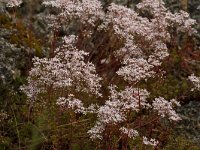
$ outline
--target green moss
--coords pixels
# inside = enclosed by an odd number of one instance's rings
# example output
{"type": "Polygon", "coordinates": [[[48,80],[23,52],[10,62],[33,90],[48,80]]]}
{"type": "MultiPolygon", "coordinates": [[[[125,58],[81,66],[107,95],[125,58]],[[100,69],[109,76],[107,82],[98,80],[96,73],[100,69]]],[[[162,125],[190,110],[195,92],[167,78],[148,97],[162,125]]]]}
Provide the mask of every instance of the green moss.
{"type": "Polygon", "coordinates": [[[0,14],[0,26],[6,28],[10,28],[12,25],[11,19],[7,16],[4,14],[0,14]]]}
{"type": "Polygon", "coordinates": [[[200,150],[200,147],[195,144],[189,140],[182,137],[172,138],[171,136],[171,138],[167,143],[167,145],[162,149],[165,150],[200,150]]]}
{"type": "Polygon", "coordinates": [[[12,23],[12,18],[11,20],[8,16],[1,14],[0,15],[0,21],[1,27],[6,29],[11,30],[12,35],[11,33],[10,37],[7,37],[10,43],[15,44],[19,47],[23,46],[25,47],[29,47],[29,48],[34,50],[34,54],[39,57],[42,55],[42,45],[40,39],[38,39],[32,31],[32,30],[27,27],[23,24],[21,20],[17,20],[17,23],[12,23]]]}

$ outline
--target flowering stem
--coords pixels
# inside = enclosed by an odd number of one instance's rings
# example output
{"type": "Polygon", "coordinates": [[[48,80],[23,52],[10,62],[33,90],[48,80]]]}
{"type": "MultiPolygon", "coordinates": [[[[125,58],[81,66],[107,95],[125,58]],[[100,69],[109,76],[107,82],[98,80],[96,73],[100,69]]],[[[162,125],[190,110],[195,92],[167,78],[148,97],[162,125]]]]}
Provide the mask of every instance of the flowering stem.
{"type": "Polygon", "coordinates": [[[138,100],[139,106],[139,118],[140,116],[139,123],[140,128],[141,126],[141,122],[142,118],[141,114],[142,116],[141,111],[141,105],[140,94],[139,87],[138,89],[138,98],[139,102],[138,100]]]}
{"type": "Polygon", "coordinates": [[[15,122],[16,126],[16,129],[18,138],[18,142],[19,146],[18,144],[19,148],[20,149],[21,149],[21,145],[20,134],[19,133],[17,120],[15,114],[14,110],[13,109],[11,105],[11,110],[12,110],[15,122]]]}

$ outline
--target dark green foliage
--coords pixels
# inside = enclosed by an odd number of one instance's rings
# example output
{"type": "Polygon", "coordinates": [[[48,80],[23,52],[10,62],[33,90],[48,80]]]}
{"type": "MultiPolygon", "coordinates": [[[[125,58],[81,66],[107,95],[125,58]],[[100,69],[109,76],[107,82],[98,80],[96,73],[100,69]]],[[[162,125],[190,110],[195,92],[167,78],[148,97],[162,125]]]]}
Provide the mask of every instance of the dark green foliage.
{"type": "Polygon", "coordinates": [[[191,141],[183,137],[179,136],[180,137],[174,137],[169,140],[167,145],[162,149],[164,150],[200,150],[200,147],[195,144],[191,141]]]}

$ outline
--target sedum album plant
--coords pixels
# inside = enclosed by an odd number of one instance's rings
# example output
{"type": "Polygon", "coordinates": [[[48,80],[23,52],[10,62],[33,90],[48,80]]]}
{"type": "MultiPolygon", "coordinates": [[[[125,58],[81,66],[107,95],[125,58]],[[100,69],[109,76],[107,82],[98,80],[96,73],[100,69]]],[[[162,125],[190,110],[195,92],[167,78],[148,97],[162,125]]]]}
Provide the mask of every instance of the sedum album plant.
{"type": "MultiPolygon", "coordinates": [[[[50,0],[43,3],[47,7],[51,7],[59,10],[59,14],[47,16],[50,22],[49,26],[54,32],[58,32],[61,28],[69,26],[75,22],[78,26],[76,32],[71,35],[67,34],[61,39],[57,38],[53,41],[57,45],[57,48],[52,47],[51,55],[47,58],[38,58],[36,56],[33,60],[33,66],[29,73],[27,84],[21,87],[22,91],[27,95],[30,106],[35,111],[38,116],[44,111],[51,112],[55,108],[63,112],[69,112],[71,119],[65,124],[70,123],[73,127],[73,121],[78,122],[86,118],[90,122],[85,132],[96,145],[96,147],[101,147],[107,149],[116,149],[120,147],[123,149],[133,148],[137,148],[137,143],[133,143],[138,140],[144,145],[152,145],[155,149],[163,146],[164,140],[166,140],[169,129],[169,125],[181,119],[179,115],[175,112],[174,107],[180,105],[175,99],[167,100],[161,96],[154,99],[150,99],[150,93],[145,89],[140,88],[139,83],[150,78],[162,78],[164,75],[164,71],[160,69],[163,60],[169,56],[167,44],[171,42],[171,31],[178,33],[179,32],[190,34],[196,32],[191,26],[195,24],[195,20],[189,18],[189,14],[183,11],[173,14],[166,8],[162,0],[144,0],[136,5],[134,10],[111,2],[108,6],[104,6],[99,0],[50,0]],[[102,66],[111,68],[101,70],[102,66]],[[98,37],[103,40],[97,41],[98,37]],[[90,46],[92,42],[93,46],[90,46]]],[[[64,113],[59,113],[52,117],[56,117],[60,115],[67,115],[64,113]]]]}

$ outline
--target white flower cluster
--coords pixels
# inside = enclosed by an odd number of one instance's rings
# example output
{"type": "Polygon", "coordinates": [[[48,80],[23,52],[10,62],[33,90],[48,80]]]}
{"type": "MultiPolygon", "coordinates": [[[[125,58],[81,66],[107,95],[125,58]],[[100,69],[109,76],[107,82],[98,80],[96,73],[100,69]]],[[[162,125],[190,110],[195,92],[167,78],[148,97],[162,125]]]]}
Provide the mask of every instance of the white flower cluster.
{"type": "MultiPolygon", "coordinates": [[[[43,85],[40,86],[40,82],[41,81],[33,80],[33,78],[32,78],[33,76],[29,76],[27,80],[28,80],[28,84],[26,85],[21,86],[20,89],[25,93],[29,100],[34,101],[36,100],[38,95],[44,92],[45,92],[45,90],[43,86],[43,85]]],[[[42,81],[41,83],[42,84],[42,81]]]]}
{"type": "Polygon", "coordinates": [[[98,139],[102,140],[103,139],[102,134],[104,132],[105,128],[104,124],[103,124],[100,122],[96,122],[95,126],[90,129],[87,133],[89,134],[91,139],[98,139]]]}
{"type": "MultiPolygon", "coordinates": [[[[106,125],[118,125],[123,123],[127,121],[127,112],[134,112],[136,113],[140,111],[138,110],[145,109],[150,109],[152,108],[157,111],[160,116],[163,117],[167,117],[171,120],[173,121],[177,121],[181,119],[178,115],[173,109],[173,103],[180,107],[180,104],[175,100],[174,99],[169,102],[163,98],[161,97],[157,98],[153,101],[152,106],[147,100],[149,94],[146,90],[142,89],[137,89],[132,87],[128,87],[124,90],[119,92],[116,90],[116,86],[111,86],[110,89],[111,94],[110,99],[105,102],[105,105],[99,107],[97,111],[98,119],[95,126],[88,132],[91,136],[92,140],[93,139],[101,137],[102,132],[105,130],[106,125]],[[96,135],[92,135],[94,133],[96,135]]],[[[139,134],[136,130],[130,129],[130,133],[126,129],[122,127],[118,129],[125,134],[127,134],[129,138],[130,136],[134,137],[139,134]]]]}
{"type": "MultiPolygon", "coordinates": [[[[125,65],[116,73],[121,76],[122,76],[127,80],[137,82],[143,79],[154,76],[154,72],[153,70],[155,66],[160,66],[163,59],[169,55],[167,51],[167,47],[165,42],[169,40],[170,38],[167,28],[167,25],[162,25],[163,21],[157,18],[149,19],[145,17],[141,17],[137,12],[131,9],[121,6],[112,3],[108,8],[108,13],[105,15],[104,28],[109,29],[111,25],[114,30],[115,34],[120,35],[119,37],[125,40],[125,44],[117,53],[118,56],[122,56],[122,63],[125,65]],[[149,53],[151,50],[151,54],[149,56],[145,56],[145,53],[149,53]],[[157,38],[159,40],[153,40],[157,38]]],[[[138,4],[138,9],[143,7],[139,7],[142,3],[138,4]]]]}
{"type": "Polygon", "coordinates": [[[179,27],[178,28],[179,31],[186,31],[190,34],[194,33],[197,31],[192,28],[192,27],[196,22],[195,20],[190,18],[188,13],[184,11],[180,11],[179,13],[173,14],[170,12],[169,11],[166,15],[166,19],[173,24],[178,24],[179,27]]]}
{"type": "Polygon", "coordinates": [[[85,107],[84,109],[83,104],[81,100],[74,98],[74,96],[75,95],[71,94],[70,93],[69,98],[61,97],[60,96],[58,100],[57,101],[57,105],[64,106],[66,105],[68,108],[73,109],[75,113],[81,113],[85,114],[85,107]]]}
{"type": "Polygon", "coordinates": [[[151,46],[151,47],[155,46],[154,43],[160,40],[165,39],[169,40],[169,34],[166,29],[166,25],[164,26],[160,23],[164,23],[156,18],[154,18],[150,19],[145,17],[141,17],[138,13],[131,9],[121,6],[115,4],[111,4],[111,5],[108,9],[109,11],[107,15],[106,13],[105,22],[107,24],[112,24],[112,25],[114,29],[115,33],[120,35],[127,40],[131,40],[136,42],[134,43],[144,49],[146,45],[139,45],[141,41],[145,40],[149,43],[147,47],[151,46]],[[157,40],[152,40],[156,38],[157,40]]]}
{"type": "Polygon", "coordinates": [[[151,140],[147,139],[148,138],[144,136],[143,139],[143,143],[146,145],[150,145],[155,146],[159,144],[159,142],[154,139],[149,139],[151,140]]]}
{"type": "Polygon", "coordinates": [[[33,99],[40,93],[44,93],[47,87],[51,87],[51,89],[66,89],[75,88],[75,90],[89,93],[94,94],[101,96],[99,90],[101,86],[99,82],[100,82],[101,78],[97,76],[94,65],[90,62],[86,63],[84,61],[84,56],[88,54],[83,51],[79,50],[74,47],[73,44],[76,38],[72,35],[64,38],[64,42],[63,46],[57,49],[54,57],[50,58],[33,58],[34,65],[29,73],[28,84],[22,87],[22,90],[26,93],[28,97],[33,99]]]}
{"type": "Polygon", "coordinates": [[[104,16],[104,14],[102,10],[101,2],[97,0],[53,0],[49,1],[45,1],[42,3],[46,6],[50,6],[58,8],[61,10],[61,13],[56,17],[60,16],[60,18],[64,18],[64,20],[78,19],[80,21],[84,24],[88,23],[86,24],[94,25],[94,24],[98,19],[102,19],[104,16]]]}
{"type": "Polygon", "coordinates": [[[193,74],[188,77],[189,79],[194,85],[195,87],[191,90],[193,91],[195,89],[200,90],[200,77],[198,77],[193,74]]]}
{"type": "MultiPolygon", "coordinates": [[[[95,135],[91,135],[92,140],[93,139],[101,137],[101,133],[106,129],[104,127],[107,125],[117,125],[117,124],[125,122],[127,120],[126,116],[128,111],[133,111],[138,112],[140,108],[149,108],[150,106],[147,102],[146,98],[150,95],[149,94],[146,90],[140,89],[136,89],[132,87],[128,87],[124,90],[120,92],[116,91],[116,86],[111,86],[110,88],[110,92],[111,94],[110,99],[105,102],[105,105],[99,107],[97,111],[98,121],[97,119],[96,125],[87,133],[91,134],[95,133],[95,135]]],[[[130,129],[129,137],[131,134],[135,136],[137,135],[136,130],[132,130],[130,129]]],[[[124,131],[121,133],[125,134],[127,133],[124,129],[126,128],[119,128],[120,131],[124,131]]]]}
{"type": "Polygon", "coordinates": [[[176,106],[180,106],[180,105],[176,100],[172,99],[170,102],[166,100],[162,97],[158,97],[160,98],[155,98],[155,101],[154,99],[152,106],[153,104],[153,109],[157,111],[158,111],[158,113],[161,117],[165,117],[167,116],[170,120],[175,121],[181,120],[181,119],[178,114],[177,114],[173,108],[173,104],[178,105],[176,106]]]}
{"type": "Polygon", "coordinates": [[[121,127],[120,130],[123,134],[127,135],[129,138],[133,138],[133,139],[138,136],[139,136],[139,134],[137,130],[129,129],[125,127],[121,127]]]}
{"type": "Polygon", "coordinates": [[[99,106],[92,104],[88,107],[87,108],[82,105],[84,105],[82,101],[76,98],[75,97],[73,94],[69,94],[68,97],[69,98],[64,97],[60,97],[58,98],[56,103],[57,105],[65,108],[66,107],[73,110],[76,113],[80,113],[84,114],[91,113],[95,113],[98,111],[95,111],[99,108],[97,107],[99,106]]]}
{"type": "Polygon", "coordinates": [[[165,8],[164,3],[163,1],[157,0],[143,0],[143,2],[138,4],[137,6],[139,9],[152,8],[150,9],[149,9],[154,16],[160,19],[160,21],[158,22],[162,23],[161,25],[165,27],[175,26],[173,25],[177,24],[178,26],[178,30],[184,31],[188,31],[190,34],[194,32],[196,32],[192,27],[196,22],[195,20],[190,18],[188,13],[184,11],[181,10],[180,12],[176,13],[172,13],[168,10],[165,8]]]}
{"type": "Polygon", "coordinates": [[[145,79],[149,77],[151,77],[153,76],[155,72],[154,73],[153,68],[154,66],[147,62],[145,59],[141,58],[137,59],[138,58],[134,58],[130,59],[124,60],[123,64],[126,66],[120,68],[117,72],[117,74],[124,77],[124,79],[132,82],[137,82],[141,80],[141,79],[145,79]]]}
{"type": "Polygon", "coordinates": [[[118,72],[119,75],[124,76],[125,80],[128,80],[136,82],[142,79],[153,76],[154,74],[153,70],[155,66],[161,66],[161,61],[169,55],[167,51],[166,41],[170,41],[169,27],[173,26],[178,23],[178,30],[189,31],[187,32],[192,33],[193,28],[191,27],[195,24],[195,20],[191,19],[190,18],[188,13],[183,11],[173,14],[165,8],[163,1],[159,0],[144,0],[136,6],[140,10],[149,10],[153,17],[151,18],[141,17],[138,13],[131,9],[121,6],[112,3],[108,9],[108,13],[106,14],[104,24],[104,28],[112,26],[116,34],[125,39],[125,43],[123,48],[121,48],[117,54],[125,55],[126,56],[123,61],[124,66],[118,72]],[[153,52],[147,58],[143,58],[145,53],[151,51],[153,52]]]}
{"type": "Polygon", "coordinates": [[[7,7],[18,7],[23,3],[22,0],[9,0],[7,4],[7,7]]]}

